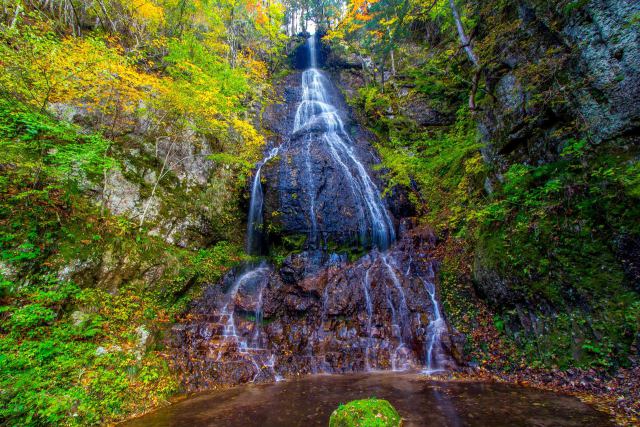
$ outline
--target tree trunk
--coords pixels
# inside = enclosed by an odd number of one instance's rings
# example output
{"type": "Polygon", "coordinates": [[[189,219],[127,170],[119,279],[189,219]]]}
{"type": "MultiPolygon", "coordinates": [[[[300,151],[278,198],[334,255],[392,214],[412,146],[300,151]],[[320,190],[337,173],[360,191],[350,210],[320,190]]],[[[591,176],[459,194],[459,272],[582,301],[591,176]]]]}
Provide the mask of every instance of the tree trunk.
{"type": "Polygon", "coordinates": [[[174,145],[174,141],[172,138],[164,159],[162,167],[155,182],[150,196],[147,200],[144,207],[140,220],[139,225],[139,229],[141,229],[144,223],[151,202],[154,196],[160,180],[161,180],[164,175],[167,165],[168,160],[174,145]]]}
{"type": "Polygon", "coordinates": [[[477,68],[475,73],[474,74],[472,82],[472,86],[469,98],[469,108],[472,112],[476,110],[475,97],[477,92],[481,74],[481,68],[477,68]]]}
{"type": "MultiPolygon", "coordinates": [[[[103,1],[99,0],[98,3],[101,9],[104,16],[105,21],[110,25],[111,29],[111,31],[115,33],[117,31],[116,27],[114,23],[109,16],[105,5],[103,1]]],[[[104,29],[107,30],[106,25],[103,25],[104,29]]]]}
{"type": "Polygon", "coordinates": [[[15,26],[21,11],[22,11],[22,7],[21,4],[18,3],[18,4],[16,7],[14,15],[10,25],[10,28],[14,28],[15,26]]]}
{"type": "Polygon", "coordinates": [[[358,59],[360,60],[363,74],[363,78],[365,79],[365,85],[368,85],[369,83],[369,71],[367,68],[366,63],[364,59],[361,55],[357,54],[358,59]]]}
{"type": "Polygon", "coordinates": [[[391,71],[393,76],[397,75],[396,74],[396,71],[394,54],[394,50],[392,48],[390,52],[391,67],[391,71]]]}
{"type": "Polygon", "coordinates": [[[450,7],[452,12],[462,46],[467,54],[468,57],[475,67],[479,66],[478,60],[470,45],[470,42],[466,34],[459,14],[455,5],[455,0],[449,0],[450,7]]]}

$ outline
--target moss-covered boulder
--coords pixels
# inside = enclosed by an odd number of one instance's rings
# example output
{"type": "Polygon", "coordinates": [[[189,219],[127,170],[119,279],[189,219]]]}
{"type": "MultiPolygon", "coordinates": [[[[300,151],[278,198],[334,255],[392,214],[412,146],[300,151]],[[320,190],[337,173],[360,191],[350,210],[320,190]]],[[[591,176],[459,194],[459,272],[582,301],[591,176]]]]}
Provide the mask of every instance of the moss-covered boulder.
{"type": "Polygon", "coordinates": [[[386,400],[372,398],[368,399],[356,400],[340,406],[333,412],[330,418],[329,425],[331,427],[397,427],[402,425],[402,421],[400,416],[396,409],[386,400]]]}

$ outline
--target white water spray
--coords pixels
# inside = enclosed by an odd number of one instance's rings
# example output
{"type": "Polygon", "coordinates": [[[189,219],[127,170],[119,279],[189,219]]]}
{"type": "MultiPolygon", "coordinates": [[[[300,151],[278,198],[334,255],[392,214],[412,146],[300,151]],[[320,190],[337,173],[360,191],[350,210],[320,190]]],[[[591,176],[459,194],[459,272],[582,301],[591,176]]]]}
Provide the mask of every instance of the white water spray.
{"type": "Polygon", "coordinates": [[[220,313],[221,320],[226,319],[224,322],[223,339],[226,341],[232,341],[237,343],[241,352],[246,351],[249,347],[247,341],[242,339],[238,334],[236,329],[234,317],[235,307],[235,299],[241,287],[251,280],[252,280],[269,271],[268,267],[264,265],[260,265],[260,266],[242,274],[236,279],[229,290],[226,295],[224,304],[221,308],[220,313]]]}
{"type": "Polygon", "coordinates": [[[354,151],[353,143],[345,130],[343,121],[338,111],[331,102],[329,88],[330,83],[317,68],[316,37],[312,36],[308,40],[311,67],[302,73],[302,99],[295,114],[293,135],[305,135],[306,148],[305,155],[307,193],[309,197],[309,212],[311,227],[309,242],[316,242],[318,230],[315,198],[317,189],[311,168],[311,146],[312,142],[322,143],[334,162],[342,172],[349,190],[353,197],[359,221],[360,240],[368,241],[382,250],[386,249],[395,239],[393,223],[381,199],[378,189],[354,151]]]}
{"type": "Polygon", "coordinates": [[[426,357],[424,373],[429,374],[442,371],[439,361],[440,343],[441,336],[446,330],[446,324],[441,314],[437,298],[435,285],[430,278],[421,278],[422,281],[431,301],[433,318],[429,324],[427,329],[426,352],[426,357]]]}
{"type": "Polygon", "coordinates": [[[278,154],[278,149],[277,147],[270,150],[266,157],[257,165],[256,170],[252,183],[250,204],[247,227],[247,236],[246,249],[249,254],[256,254],[259,250],[257,238],[262,233],[263,221],[263,212],[264,195],[262,190],[261,177],[261,170],[264,165],[278,154]]]}
{"type": "Polygon", "coordinates": [[[370,349],[372,342],[372,325],[373,307],[371,297],[370,265],[365,274],[363,285],[363,291],[365,298],[367,317],[367,338],[365,350],[365,367],[366,371],[371,371],[370,356],[370,349]]]}
{"type": "Polygon", "coordinates": [[[382,263],[385,267],[398,295],[399,303],[395,304],[389,289],[387,287],[387,297],[389,306],[392,311],[393,326],[395,330],[395,334],[399,342],[397,346],[392,352],[391,357],[392,370],[406,370],[408,367],[407,360],[402,366],[398,366],[398,360],[403,351],[407,350],[405,342],[405,330],[409,325],[409,311],[403,287],[402,286],[395,270],[390,264],[387,258],[388,254],[382,254],[380,257],[382,263]]]}

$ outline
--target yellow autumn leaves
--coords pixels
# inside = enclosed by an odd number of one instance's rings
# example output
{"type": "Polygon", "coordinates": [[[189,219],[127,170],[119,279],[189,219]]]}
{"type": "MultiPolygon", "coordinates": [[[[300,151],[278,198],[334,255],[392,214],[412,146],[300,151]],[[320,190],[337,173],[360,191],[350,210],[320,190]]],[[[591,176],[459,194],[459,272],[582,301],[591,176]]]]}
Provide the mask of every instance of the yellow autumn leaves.
{"type": "Polygon", "coordinates": [[[169,19],[162,6],[146,0],[135,0],[125,5],[137,32],[145,32],[145,46],[143,51],[120,39],[125,36],[94,31],[81,37],[60,34],[50,21],[34,13],[11,27],[3,26],[0,38],[0,90],[2,94],[19,100],[43,112],[57,105],[81,110],[90,115],[103,130],[132,126],[140,115],[153,116],[155,129],[169,129],[176,131],[181,127],[222,138],[229,132],[233,132],[233,142],[241,145],[230,151],[252,161],[264,140],[244,117],[243,104],[268,89],[267,64],[250,49],[240,50],[235,68],[226,63],[229,50],[225,25],[217,19],[209,20],[204,32],[185,31],[179,37],[167,35],[170,31],[157,31],[169,19]],[[153,115],[147,114],[150,109],[156,110],[153,115]]]}

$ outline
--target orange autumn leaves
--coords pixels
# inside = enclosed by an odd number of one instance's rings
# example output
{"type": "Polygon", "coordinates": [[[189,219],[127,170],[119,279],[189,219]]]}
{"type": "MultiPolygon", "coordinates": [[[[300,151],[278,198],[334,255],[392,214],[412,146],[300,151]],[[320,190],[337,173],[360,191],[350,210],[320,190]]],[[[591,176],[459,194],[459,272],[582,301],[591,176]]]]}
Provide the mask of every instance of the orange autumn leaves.
{"type": "MultiPolygon", "coordinates": [[[[351,0],[348,5],[347,12],[343,18],[338,28],[334,30],[329,31],[328,36],[329,39],[342,39],[348,34],[354,34],[366,28],[368,24],[380,13],[374,10],[374,6],[380,2],[380,0],[351,0]]],[[[372,36],[377,39],[382,38],[383,32],[376,28],[370,28],[367,32],[369,36],[372,36]]]]}
{"type": "Polygon", "coordinates": [[[372,19],[372,17],[370,14],[370,10],[371,6],[380,0],[353,0],[351,3],[351,7],[347,19],[350,17],[356,21],[368,21],[372,19]]]}

